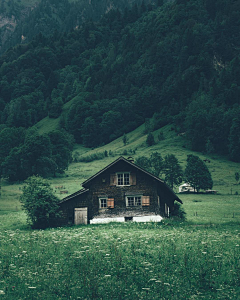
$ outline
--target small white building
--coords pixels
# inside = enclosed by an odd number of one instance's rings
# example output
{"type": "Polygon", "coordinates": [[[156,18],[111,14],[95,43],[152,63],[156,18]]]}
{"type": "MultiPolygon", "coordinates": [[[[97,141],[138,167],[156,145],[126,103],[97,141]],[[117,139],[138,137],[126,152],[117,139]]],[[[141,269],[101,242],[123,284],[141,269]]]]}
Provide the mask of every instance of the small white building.
{"type": "Polygon", "coordinates": [[[194,188],[188,183],[185,183],[179,186],[179,193],[188,192],[194,192],[194,188]]]}

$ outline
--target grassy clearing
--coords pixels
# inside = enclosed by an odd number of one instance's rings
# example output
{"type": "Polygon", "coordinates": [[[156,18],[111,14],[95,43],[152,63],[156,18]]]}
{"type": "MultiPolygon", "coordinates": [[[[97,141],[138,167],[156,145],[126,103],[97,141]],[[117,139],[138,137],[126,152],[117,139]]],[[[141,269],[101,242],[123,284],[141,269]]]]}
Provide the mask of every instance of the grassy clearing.
{"type": "Polygon", "coordinates": [[[222,224],[231,222],[240,223],[240,196],[230,195],[217,195],[195,194],[183,194],[179,196],[183,202],[183,206],[187,216],[188,221],[194,224],[222,224]]]}

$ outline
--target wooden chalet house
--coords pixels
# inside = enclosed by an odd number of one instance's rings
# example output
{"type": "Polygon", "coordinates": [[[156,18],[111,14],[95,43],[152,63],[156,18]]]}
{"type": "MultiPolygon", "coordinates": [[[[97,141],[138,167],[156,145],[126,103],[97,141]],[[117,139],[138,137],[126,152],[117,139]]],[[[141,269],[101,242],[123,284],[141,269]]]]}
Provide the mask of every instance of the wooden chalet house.
{"type": "Polygon", "coordinates": [[[168,216],[170,212],[174,209],[174,201],[182,202],[177,196],[162,180],[140,167],[134,164],[133,160],[125,159],[124,157],[120,157],[81,184],[83,188],[77,192],[66,197],[59,203],[62,213],[61,224],[75,224],[102,223],[112,221],[160,221],[164,216],[168,216]]]}

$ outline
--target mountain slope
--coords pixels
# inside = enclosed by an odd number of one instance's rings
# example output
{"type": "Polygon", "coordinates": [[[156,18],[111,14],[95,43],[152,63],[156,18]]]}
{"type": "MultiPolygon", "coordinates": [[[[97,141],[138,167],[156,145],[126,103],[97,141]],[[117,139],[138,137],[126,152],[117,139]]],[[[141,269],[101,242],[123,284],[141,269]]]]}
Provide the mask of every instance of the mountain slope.
{"type": "MultiPolygon", "coordinates": [[[[119,9],[122,11],[128,7],[130,7],[135,3],[141,3],[141,0],[103,0],[99,1],[93,0],[92,1],[86,0],[57,0],[18,0],[3,1],[1,2],[0,13],[0,54],[7,50],[8,48],[20,43],[26,43],[31,41],[37,34],[41,33],[47,36],[52,34],[56,31],[62,32],[66,32],[78,27],[87,20],[99,21],[103,15],[113,9],[119,9]]],[[[146,3],[155,3],[155,0],[147,0],[146,3]]]]}
{"type": "Polygon", "coordinates": [[[76,141],[88,147],[96,147],[110,142],[146,122],[151,132],[168,124],[172,124],[175,131],[186,135],[191,150],[228,155],[232,160],[239,161],[240,139],[239,95],[240,91],[240,43],[239,30],[240,10],[237,2],[232,0],[222,0],[213,8],[208,1],[192,0],[187,2],[178,0],[155,7],[142,5],[133,7],[123,13],[112,10],[97,23],[89,22],[68,34],[54,33],[50,38],[40,34],[30,43],[10,49],[0,60],[0,101],[1,127],[20,127],[29,128],[44,118],[59,119],[60,126],[75,136],[76,141]],[[65,109],[67,102],[70,106],[65,109]]]}

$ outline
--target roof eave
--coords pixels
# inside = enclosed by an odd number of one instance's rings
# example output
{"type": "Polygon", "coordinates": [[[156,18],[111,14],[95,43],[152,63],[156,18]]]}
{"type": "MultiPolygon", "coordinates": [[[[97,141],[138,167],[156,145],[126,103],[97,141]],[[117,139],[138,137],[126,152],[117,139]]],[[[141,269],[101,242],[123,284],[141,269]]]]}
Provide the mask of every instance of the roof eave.
{"type": "Polygon", "coordinates": [[[89,191],[89,190],[84,188],[80,190],[62,199],[58,204],[60,204],[70,200],[75,197],[83,194],[89,191]]]}

